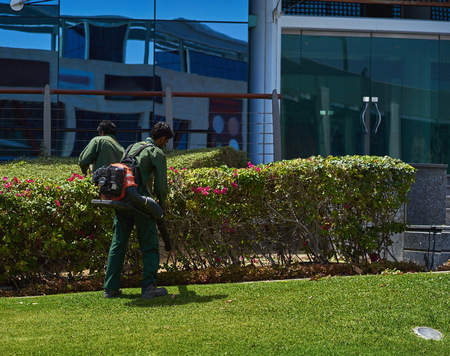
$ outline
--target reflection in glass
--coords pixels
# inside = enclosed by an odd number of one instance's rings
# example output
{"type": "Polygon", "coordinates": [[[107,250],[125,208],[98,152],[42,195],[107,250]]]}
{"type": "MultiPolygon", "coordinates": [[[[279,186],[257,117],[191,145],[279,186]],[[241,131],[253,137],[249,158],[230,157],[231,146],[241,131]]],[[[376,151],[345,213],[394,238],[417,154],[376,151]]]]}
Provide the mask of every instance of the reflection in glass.
{"type": "Polygon", "coordinates": [[[161,0],[156,0],[156,20],[178,20],[182,19],[200,21],[223,21],[246,22],[248,21],[248,0],[235,0],[221,1],[199,0],[190,0],[188,3],[183,0],[173,0],[169,1],[161,0]]]}
{"type": "Polygon", "coordinates": [[[439,163],[448,164],[450,167],[450,39],[446,38],[440,40],[440,46],[439,50],[440,54],[439,69],[439,129],[438,134],[435,134],[434,146],[439,155],[439,163]]]}
{"type": "Polygon", "coordinates": [[[62,56],[68,58],[89,59],[131,64],[153,64],[153,26],[151,21],[118,21],[70,20],[66,19],[61,21],[61,30],[63,35],[62,46],[62,56]]]}
{"type": "MultiPolygon", "coordinates": [[[[18,17],[2,18],[0,22],[0,88],[44,88],[46,84],[52,84],[56,86],[56,81],[52,73],[57,72],[57,65],[58,57],[55,49],[58,38],[57,33],[57,20],[48,18],[38,19],[28,19],[25,25],[18,17]]],[[[0,99],[0,126],[6,127],[0,130],[0,157],[10,157],[13,153],[15,157],[23,155],[36,156],[40,154],[40,142],[42,138],[42,130],[35,130],[42,128],[43,106],[43,97],[39,95],[13,95],[1,94],[0,99]],[[23,127],[27,130],[10,130],[11,127],[23,127]]]]}
{"type": "Polygon", "coordinates": [[[445,163],[449,161],[450,141],[449,93],[450,89],[449,42],[436,37],[390,36],[382,37],[378,34],[358,37],[319,35],[282,35],[281,83],[283,96],[282,107],[282,126],[285,142],[283,150],[283,158],[306,157],[313,155],[344,155],[351,154],[387,155],[413,163],[445,163]]]}
{"type": "MultiPolygon", "coordinates": [[[[247,25],[239,24],[223,24],[212,29],[209,24],[175,21],[157,21],[155,29],[155,72],[157,77],[164,78],[164,85],[170,86],[173,91],[208,92],[247,92],[248,63],[248,44],[246,40],[242,40],[236,37],[245,38],[248,34],[247,25]]],[[[209,98],[177,98],[173,98],[174,119],[179,120],[191,129],[211,130],[210,134],[188,134],[185,144],[190,148],[229,146],[245,149],[247,120],[246,107],[246,101],[239,99],[209,98]],[[223,123],[223,130],[217,130],[218,126],[214,124],[219,116],[223,123]]],[[[164,116],[164,108],[155,102],[155,113],[160,116],[164,116]]]]}
{"type": "Polygon", "coordinates": [[[172,21],[174,22],[157,22],[156,29],[155,52],[155,66],[177,71],[218,78],[242,81],[247,81],[248,69],[248,42],[231,36],[233,35],[242,38],[248,33],[247,26],[239,24],[229,24],[220,28],[225,32],[214,31],[208,24],[172,21]]]}
{"type": "Polygon", "coordinates": [[[117,18],[117,17],[134,19],[153,20],[154,16],[154,0],[135,0],[131,2],[130,1],[116,0],[65,0],[60,0],[60,16],[89,17],[98,16],[104,18],[117,18]]]}
{"type": "Polygon", "coordinates": [[[412,163],[437,163],[439,154],[433,148],[433,137],[437,129],[438,107],[437,101],[438,83],[438,39],[396,38],[387,38],[373,37],[372,42],[372,96],[378,97],[380,110],[382,114],[382,134],[378,139],[380,147],[372,154],[388,154],[412,163]]]}
{"type": "Polygon", "coordinates": [[[45,3],[27,4],[26,2],[21,11],[13,11],[10,6],[10,0],[0,0],[0,16],[17,17],[58,17],[58,0],[45,1],[45,3]]]}
{"type": "Polygon", "coordinates": [[[364,38],[357,37],[297,35],[282,35],[282,92],[283,96],[282,109],[282,129],[286,136],[283,151],[283,158],[307,157],[314,155],[326,155],[364,154],[366,150],[364,128],[360,117],[363,110],[363,96],[370,95],[370,82],[367,77],[370,66],[370,43],[364,38]]]}

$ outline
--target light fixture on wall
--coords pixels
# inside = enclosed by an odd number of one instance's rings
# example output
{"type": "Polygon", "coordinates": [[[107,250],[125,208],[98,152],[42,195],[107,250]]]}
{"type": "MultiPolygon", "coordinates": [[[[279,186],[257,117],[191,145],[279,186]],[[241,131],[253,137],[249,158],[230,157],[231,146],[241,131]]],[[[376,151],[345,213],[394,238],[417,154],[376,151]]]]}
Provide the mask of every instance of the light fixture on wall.
{"type": "Polygon", "coordinates": [[[21,11],[24,7],[25,3],[30,5],[39,3],[51,1],[52,0],[41,0],[30,2],[30,0],[11,0],[10,2],[10,6],[12,10],[17,12],[21,11]]]}

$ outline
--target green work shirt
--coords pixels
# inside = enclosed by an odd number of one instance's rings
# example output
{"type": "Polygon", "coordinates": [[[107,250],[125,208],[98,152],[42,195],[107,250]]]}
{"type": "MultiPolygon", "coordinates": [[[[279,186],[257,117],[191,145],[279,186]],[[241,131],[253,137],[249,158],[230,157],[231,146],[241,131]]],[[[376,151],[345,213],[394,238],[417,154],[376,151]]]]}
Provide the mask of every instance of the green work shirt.
{"type": "Polygon", "coordinates": [[[119,163],[123,156],[125,151],[123,147],[118,143],[113,135],[106,135],[104,136],[98,136],[93,138],[81,153],[79,157],[79,164],[83,174],[87,174],[90,164],[94,165],[94,171],[103,166],[115,163],[119,163]]]}
{"type": "Polygon", "coordinates": [[[164,152],[160,149],[152,138],[147,138],[146,141],[136,143],[129,152],[130,155],[137,151],[142,145],[149,143],[155,144],[152,146],[145,149],[135,158],[140,169],[141,176],[141,180],[143,187],[140,187],[140,193],[146,195],[150,194],[158,198],[160,206],[164,206],[168,194],[167,177],[167,171],[166,158],[164,152]],[[148,191],[143,191],[144,187],[146,187],[148,191]]]}

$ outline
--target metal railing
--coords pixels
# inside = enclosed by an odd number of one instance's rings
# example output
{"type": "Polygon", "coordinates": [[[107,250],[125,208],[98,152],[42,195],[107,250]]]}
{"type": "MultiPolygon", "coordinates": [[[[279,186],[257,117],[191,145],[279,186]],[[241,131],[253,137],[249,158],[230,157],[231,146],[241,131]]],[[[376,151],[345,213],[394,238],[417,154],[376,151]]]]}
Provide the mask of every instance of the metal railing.
{"type": "MultiPolygon", "coordinates": [[[[44,153],[50,156],[52,147],[51,136],[52,129],[57,130],[51,126],[51,95],[73,95],[96,96],[122,96],[145,97],[161,97],[165,98],[165,120],[173,128],[173,109],[172,98],[176,97],[193,98],[216,98],[239,99],[264,99],[272,101],[273,141],[273,155],[275,161],[281,160],[281,135],[280,114],[278,101],[282,97],[274,90],[269,94],[235,93],[192,92],[172,92],[169,86],[165,91],[124,91],[102,90],[81,90],[59,89],[51,89],[49,85],[42,89],[0,89],[0,94],[39,94],[44,96],[43,104],[43,124],[42,128],[30,127],[0,126],[0,130],[42,130],[43,134],[44,153]]],[[[70,128],[56,128],[61,132],[97,132],[95,129],[68,127],[70,128]]],[[[174,133],[211,133],[211,130],[197,129],[173,129],[174,133]]],[[[135,128],[137,129],[118,129],[118,132],[130,132],[137,133],[150,132],[150,129],[135,128]]],[[[173,148],[173,143],[171,139],[166,147],[170,150],[173,148]]]]}

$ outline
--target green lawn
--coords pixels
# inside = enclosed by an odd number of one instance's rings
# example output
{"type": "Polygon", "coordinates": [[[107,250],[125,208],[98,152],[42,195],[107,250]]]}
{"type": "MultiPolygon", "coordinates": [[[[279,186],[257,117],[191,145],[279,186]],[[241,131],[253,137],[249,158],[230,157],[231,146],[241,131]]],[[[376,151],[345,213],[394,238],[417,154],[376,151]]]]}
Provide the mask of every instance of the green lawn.
{"type": "Polygon", "coordinates": [[[4,355],[242,355],[450,355],[450,273],[423,273],[417,274],[323,278],[315,281],[297,280],[235,284],[198,285],[169,287],[169,296],[147,300],[140,299],[140,289],[125,289],[122,298],[105,300],[101,292],[96,292],[21,298],[0,298],[0,353],[4,355]],[[414,335],[413,328],[417,326],[427,326],[439,330],[444,336],[441,341],[426,340],[414,335]]]}

